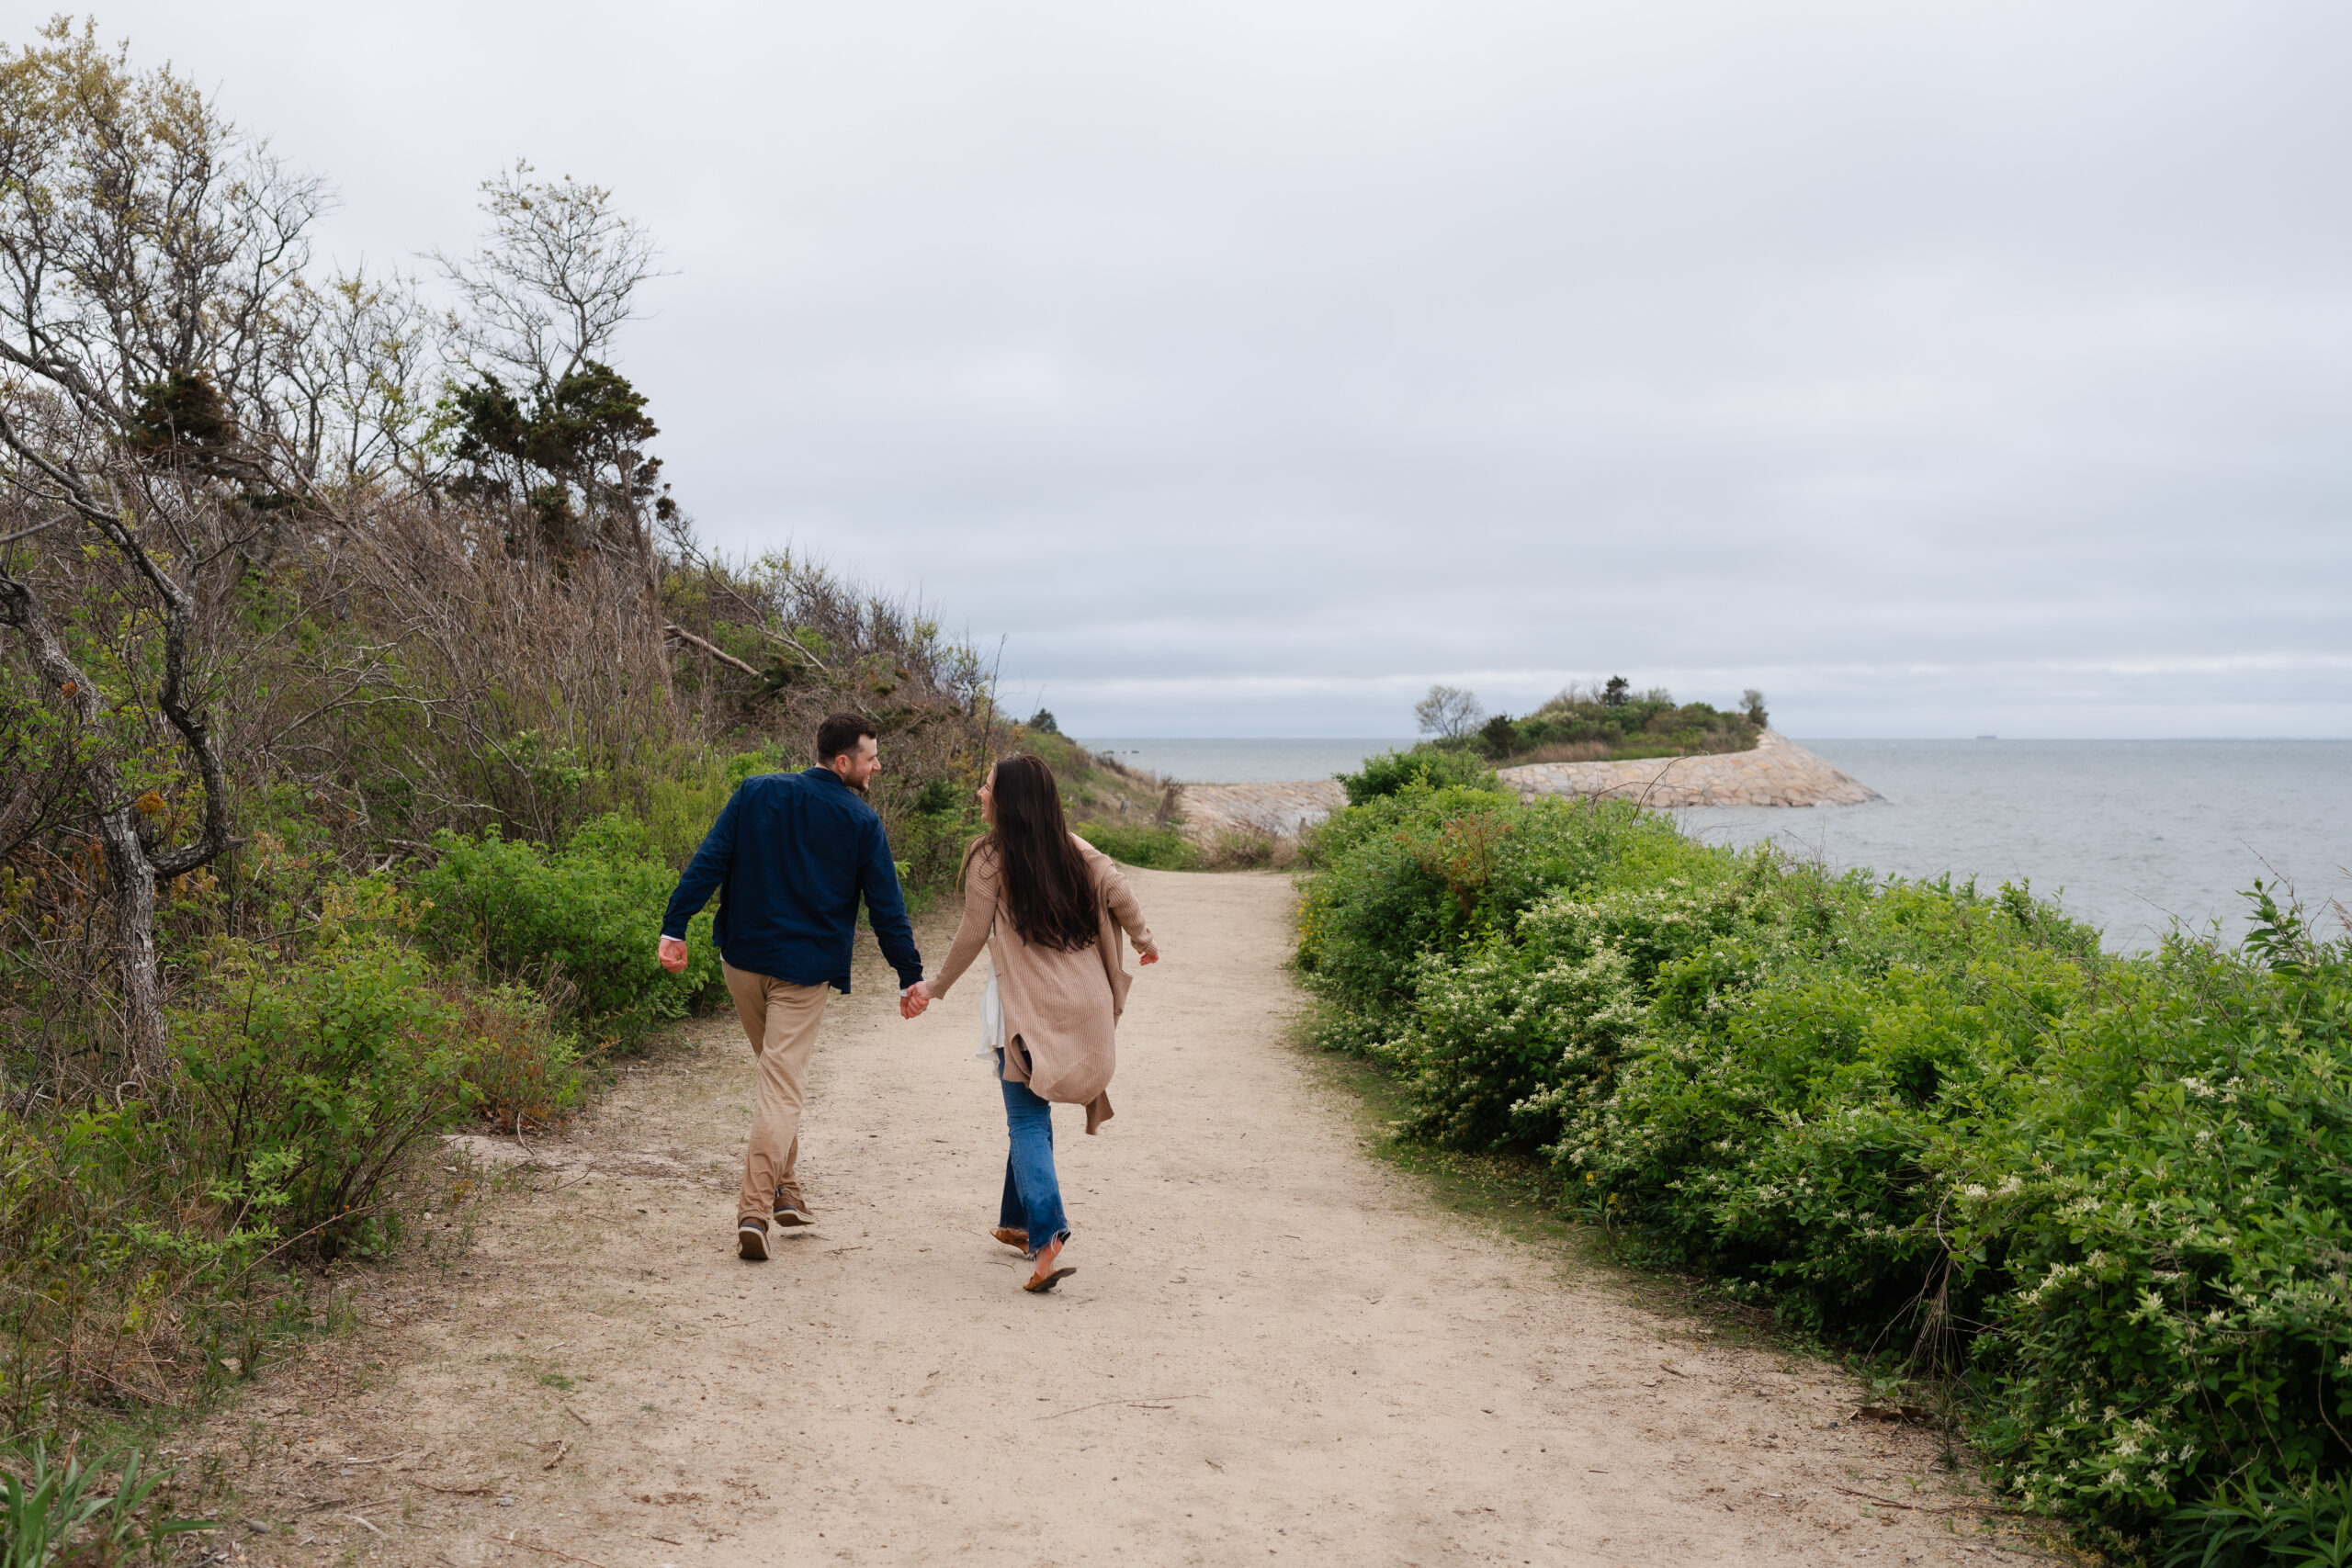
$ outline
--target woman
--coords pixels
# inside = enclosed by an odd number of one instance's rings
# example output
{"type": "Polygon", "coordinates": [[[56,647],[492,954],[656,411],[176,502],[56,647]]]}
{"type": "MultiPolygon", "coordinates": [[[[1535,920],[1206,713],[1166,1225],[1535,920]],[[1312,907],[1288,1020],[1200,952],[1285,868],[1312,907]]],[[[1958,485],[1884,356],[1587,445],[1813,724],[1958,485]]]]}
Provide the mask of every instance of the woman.
{"type": "Polygon", "coordinates": [[[1132,976],[1121,966],[1119,945],[1122,929],[1148,965],[1159,956],[1130,886],[1112,861],[1068,830],[1053,773],[1035,756],[1000,760],[978,791],[982,815],[992,829],[970,845],[964,861],[965,911],[951,950],[930,993],[942,999],[986,944],[992,961],[984,1035],[993,1053],[1006,1109],[1011,1141],[1000,1224],[993,1235],[1035,1260],[1025,1291],[1044,1292],[1076,1270],[1059,1261],[1069,1236],[1053,1160],[1051,1102],[1083,1104],[1090,1135],[1113,1114],[1106,1090],[1114,1066],[1114,1031],[1132,976]]]}

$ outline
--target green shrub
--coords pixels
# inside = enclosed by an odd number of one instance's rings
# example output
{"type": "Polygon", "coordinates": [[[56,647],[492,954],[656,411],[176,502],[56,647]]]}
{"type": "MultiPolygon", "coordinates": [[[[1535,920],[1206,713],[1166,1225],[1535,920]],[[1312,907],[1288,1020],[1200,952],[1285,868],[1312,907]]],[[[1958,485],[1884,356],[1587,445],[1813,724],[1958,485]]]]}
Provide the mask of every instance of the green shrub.
{"type": "Polygon", "coordinates": [[[645,853],[682,872],[737,787],[748,777],[791,769],[780,748],[773,746],[725,755],[713,751],[685,752],[664,760],[661,765],[648,768],[641,806],[635,812],[609,816],[606,820],[633,820],[642,831],[645,853]]]}
{"type": "Polygon", "coordinates": [[[910,909],[920,909],[935,895],[955,886],[962,868],[964,852],[973,840],[987,830],[972,791],[946,779],[933,779],[918,790],[912,790],[894,812],[888,833],[910,909]]]}
{"type": "Polygon", "coordinates": [[[1122,863],[1148,868],[1180,870],[1193,869],[1198,856],[1194,847],[1180,829],[1170,826],[1145,823],[1107,823],[1090,821],[1077,824],[1072,830],[1104,854],[1122,863]]]}
{"type": "Polygon", "coordinates": [[[413,878],[413,890],[429,903],[417,926],[420,937],[437,956],[473,963],[489,980],[528,977],[552,995],[570,995],[569,1008],[585,1025],[629,1043],[657,1024],[716,1004],[724,995],[718,958],[710,939],[711,913],[699,913],[689,927],[690,964],[684,974],[672,976],[659,964],[655,940],[676,878],[644,828],[625,818],[608,815],[587,825],[559,852],[503,838],[493,829],[478,838],[445,831],[434,840],[437,859],[413,878]]]}
{"type": "Polygon", "coordinates": [[[562,1121],[577,1108],[583,1087],[580,1052],[574,1037],[556,1027],[541,997],[526,986],[511,982],[492,987],[456,987],[453,999],[458,1008],[459,1069],[468,1108],[473,1114],[499,1127],[542,1126],[562,1121]]]}
{"type": "Polygon", "coordinates": [[[181,1360],[189,1349],[180,1319],[204,1318],[234,1292],[234,1282],[271,1247],[275,1228],[265,1220],[242,1226],[224,1222],[208,1176],[175,1123],[136,1100],[24,1114],[0,1110],[0,1413],[12,1435],[62,1426],[65,1413],[97,1398],[110,1404],[164,1397],[168,1386],[156,1369],[181,1360]]]}
{"type": "Polygon", "coordinates": [[[2352,943],[2322,943],[2258,887],[2256,932],[2240,952],[2177,936],[2154,957],[2120,959],[2025,888],[1888,882],[1691,843],[1658,816],[1413,785],[1340,813],[1316,838],[1296,963],[1335,1014],[1325,1033],[1398,1073],[1410,1134],[1457,1146],[1548,1158],[1580,1201],[1611,1217],[1637,1258],[1712,1272],[1732,1294],[1772,1305],[1784,1321],[1957,1378],[1977,1442],[2022,1505],[2095,1524],[2109,1545],[2161,1540],[2179,1561],[2254,1562],[2323,1549],[2352,1517],[2352,943]]]}
{"type": "Polygon", "coordinates": [[[318,919],[270,944],[218,941],[185,981],[170,1019],[174,1077],[166,1091],[117,1105],[112,1099],[0,1114],[0,1419],[17,1433],[119,1416],[126,1405],[168,1403],[187,1383],[202,1384],[232,1354],[249,1368],[270,1341],[298,1326],[288,1270],[307,1260],[377,1252],[399,1236],[405,1207],[420,1201],[413,1151],[447,1127],[486,1113],[505,1125],[560,1117],[578,1100],[576,1052],[527,987],[474,987],[435,964],[409,940],[415,908],[386,881],[325,886],[318,919]]]}
{"type": "Polygon", "coordinates": [[[1530,803],[1470,786],[1437,789],[1413,784],[1339,813],[1312,833],[1306,846],[1309,865],[1320,868],[1306,886],[1295,964],[1312,989],[1340,1005],[1388,1014],[1408,1004],[1424,953],[1455,953],[1494,935],[1510,936],[1526,908],[1555,888],[1638,884],[1654,876],[1721,874],[1724,859],[1683,838],[1668,819],[1647,815],[1627,803],[1540,799],[1530,803]]]}
{"type": "Polygon", "coordinates": [[[1473,750],[1423,742],[1408,750],[1385,752],[1365,759],[1357,773],[1337,775],[1351,806],[1396,794],[1414,784],[1431,789],[1467,787],[1500,791],[1492,771],[1473,750]]]}
{"type": "Polygon", "coordinates": [[[270,1235],[329,1256],[369,1228],[379,1190],[411,1145],[460,1115],[465,1101],[466,1010],[451,998],[422,953],[379,932],[355,930],[290,962],[253,947],[237,947],[216,967],[201,1002],[175,1017],[173,1043],[182,1075],[206,1113],[188,1129],[198,1167],[207,1173],[227,1232],[270,1235]]]}
{"type": "Polygon", "coordinates": [[[1995,1328],[1983,1352],[1998,1388],[1981,1438],[2034,1506],[2150,1518],[2177,1503],[2204,1504],[2224,1476],[2266,1495],[2335,1495],[2346,1482],[2352,1383],[2352,956],[2341,943],[2285,967],[2196,942],[2176,942],[2112,997],[2066,1021],[2052,1049],[2019,1077],[2013,1112],[1951,1150],[1952,1248],[1989,1291],[1995,1328]]]}

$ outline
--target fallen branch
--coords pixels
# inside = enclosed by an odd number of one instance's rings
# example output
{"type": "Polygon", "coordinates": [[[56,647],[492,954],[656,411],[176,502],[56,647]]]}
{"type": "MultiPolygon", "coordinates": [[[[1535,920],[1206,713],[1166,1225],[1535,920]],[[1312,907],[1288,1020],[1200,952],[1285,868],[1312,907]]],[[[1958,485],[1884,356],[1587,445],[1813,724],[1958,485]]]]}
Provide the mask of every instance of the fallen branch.
{"type": "Polygon", "coordinates": [[[494,1489],[489,1485],[452,1487],[440,1486],[419,1480],[414,1484],[446,1495],[487,1495],[494,1489]]]}
{"type": "Polygon", "coordinates": [[[566,1456],[571,1444],[568,1439],[560,1443],[554,1456],[541,1467],[546,1471],[551,1471],[559,1466],[566,1456]]]}
{"type": "Polygon", "coordinates": [[[709,641],[673,624],[663,626],[663,635],[690,644],[722,662],[755,678],[761,677],[762,672],[743,660],[727,652],[709,641]]]}

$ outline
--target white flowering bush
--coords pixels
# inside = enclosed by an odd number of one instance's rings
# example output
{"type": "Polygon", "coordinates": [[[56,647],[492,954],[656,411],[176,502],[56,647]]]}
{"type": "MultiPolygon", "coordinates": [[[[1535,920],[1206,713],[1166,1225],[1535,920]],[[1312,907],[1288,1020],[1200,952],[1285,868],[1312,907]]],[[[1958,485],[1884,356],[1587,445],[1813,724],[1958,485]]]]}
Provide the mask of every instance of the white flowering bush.
{"type": "Polygon", "coordinates": [[[1491,940],[1453,964],[1432,957],[1423,966],[1413,1021],[1399,1036],[1375,1049],[1405,1076],[1411,1134],[1455,1146],[1479,1148],[1550,1143],[1565,1117],[1612,1080],[1616,1066],[1642,1028],[1647,1011],[1625,953],[1589,930],[1570,930],[1568,942],[1491,940]]]}
{"type": "Polygon", "coordinates": [[[2180,1562],[2206,1562],[2205,1545],[2230,1537],[2217,1562],[2294,1560],[2287,1535],[2244,1531],[2246,1506],[2283,1531],[2304,1529],[2323,1499],[2342,1494],[2352,1420],[2352,953],[2315,944],[2280,968],[2263,956],[2177,941],[2098,1006],[2068,1019],[2041,1059],[2021,1073],[2006,1122],[1951,1148],[1953,1247],[1993,1290],[1979,1356],[1993,1388],[1978,1436],[2024,1502],[2041,1509],[2144,1519],[2170,1514],[2180,1562]]]}

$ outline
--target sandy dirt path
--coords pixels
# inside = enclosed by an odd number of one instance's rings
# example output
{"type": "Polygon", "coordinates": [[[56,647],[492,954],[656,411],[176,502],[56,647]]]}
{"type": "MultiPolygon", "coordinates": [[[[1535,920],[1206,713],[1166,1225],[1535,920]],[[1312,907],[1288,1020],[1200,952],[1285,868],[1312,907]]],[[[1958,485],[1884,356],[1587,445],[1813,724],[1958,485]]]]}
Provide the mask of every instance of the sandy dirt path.
{"type": "Polygon", "coordinates": [[[1026,1265],[989,1239],[1005,1146],[998,1088],[972,1055],[981,988],[976,979],[918,1023],[900,1022],[877,962],[831,1010],[815,1061],[802,1171],[820,1221],[757,1266],[733,1257],[730,1211],[752,1076],[730,1020],[636,1072],[477,1221],[472,1248],[443,1269],[389,1269],[365,1290],[362,1330],[266,1381],[207,1434],[242,1491],[237,1538],[250,1561],[640,1565],[893,1563],[1400,1564],[1877,1563],[2006,1561],[1955,1515],[1877,1507],[1836,1487],[1915,1503],[1949,1502],[1924,1433],[1841,1423],[1856,1391],[1817,1364],[1708,1340],[1689,1322],[1644,1309],[1632,1283],[1449,1218],[1406,1176],[1369,1156],[1353,1111],[1285,1041],[1288,881],[1275,876],[1133,874],[1168,960],[1140,975],[1122,1036],[1114,1121],[1093,1139],[1068,1107],[1057,1131],[1079,1274],[1045,1298],[1017,1291],[1026,1265]]]}

